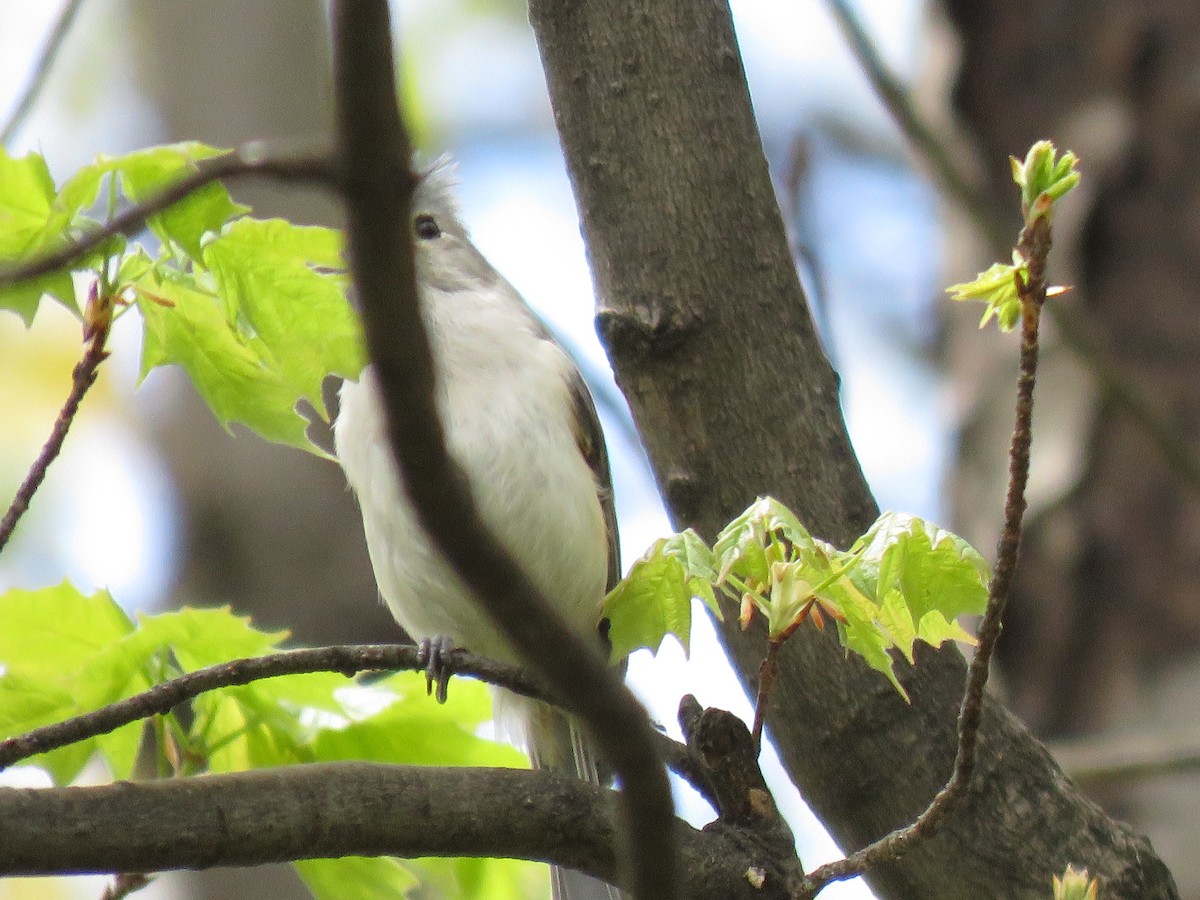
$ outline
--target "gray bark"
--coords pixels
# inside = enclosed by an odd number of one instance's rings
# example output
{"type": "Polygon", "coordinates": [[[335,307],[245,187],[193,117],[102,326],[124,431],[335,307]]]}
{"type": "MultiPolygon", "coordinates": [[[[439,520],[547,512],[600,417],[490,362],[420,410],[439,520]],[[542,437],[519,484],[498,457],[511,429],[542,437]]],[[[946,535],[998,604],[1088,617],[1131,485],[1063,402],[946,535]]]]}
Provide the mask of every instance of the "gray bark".
{"type": "MultiPolygon", "coordinates": [[[[571,778],[513,769],[399,767],[366,762],[301,765],[228,775],[86,787],[26,790],[0,787],[0,815],[7,824],[0,835],[0,875],[189,869],[257,865],[264,862],[357,855],[514,857],[556,862],[608,879],[615,878],[614,834],[616,794],[571,778]],[[512,814],[519,796],[520,815],[512,814]]],[[[700,832],[677,820],[676,833],[686,874],[683,896],[697,900],[785,900],[782,883],[771,880],[761,889],[751,885],[746,871],[766,864],[757,848],[730,832],[700,832]]]]}
{"type": "MultiPolygon", "coordinates": [[[[677,525],[694,527],[708,538],[758,494],[771,493],[792,506],[814,532],[844,547],[868,525],[876,510],[847,438],[837,401],[837,381],[816,340],[787,246],[755,124],[726,3],[604,0],[573,6],[534,0],[531,11],[589,250],[606,343],[677,525]]],[[[853,849],[916,817],[949,775],[955,743],[955,717],[965,669],[957,650],[923,654],[916,668],[901,674],[913,702],[907,707],[878,675],[843,656],[831,637],[803,632],[784,652],[768,724],[793,780],[845,849],[853,849]]],[[[1074,861],[1105,877],[1106,897],[1174,897],[1173,881],[1146,841],[1109,820],[1065,780],[1048,755],[998,703],[990,702],[982,738],[984,764],[970,797],[939,836],[898,862],[870,874],[870,883],[885,898],[953,898],[967,896],[1046,897],[1051,875],[1074,861]]],[[[731,620],[721,630],[745,683],[752,682],[764,650],[761,632],[742,633],[731,620]]]]}

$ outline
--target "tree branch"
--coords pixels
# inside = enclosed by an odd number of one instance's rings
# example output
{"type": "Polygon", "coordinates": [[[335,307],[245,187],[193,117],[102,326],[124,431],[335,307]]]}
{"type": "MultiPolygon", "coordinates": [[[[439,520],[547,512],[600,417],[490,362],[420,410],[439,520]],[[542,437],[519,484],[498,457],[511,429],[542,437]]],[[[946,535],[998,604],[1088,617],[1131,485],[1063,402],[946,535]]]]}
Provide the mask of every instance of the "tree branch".
{"type": "Polygon", "coordinates": [[[385,400],[389,436],[419,519],[436,546],[480,599],[499,628],[533,670],[555,687],[568,709],[580,717],[622,786],[624,833],[622,858],[630,865],[627,882],[641,900],[676,897],[677,870],[669,782],[654,748],[653,732],[642,708],[588,642],[568,628],[480,521],[466,482],[448,455],[435,404],[431,352],[418,307],[409,222],[413,180],[407,169],[411,149],[398,112],[387,4],[381,0],[343,0],[334,7],[334,50],[339,142],[344,169],[348,254],[361,305],[368,347],[385,400]]]}
{"type": "MultiPolygon", "coordinates": [[[[57,458],[83,398],[96,379],[100,365],[109,355],[105,348],[111,325],[111,316],[107,312],[97,320],[90,321],[84,331],[89,331],[87,349],[72,371],[72,387],[57,417],[48,438],[16,493],[0,523],[0,552],[6,546],[19,520],[27,510],[34,495],[42,483],[52,462],[57,458]]],[[[94,285],[88,311],[91,314],[99,302],[94,285]]]]}
{"type": "MultiPolygon", "coordinates": [[[[257,657],[240,659],[205,668],[159,684],[146,691],[78,716],[0,741],[0,771],[34,756],[110,732],[127,724],[157,714],[165,714],[178,705],[210,691],[276,677],[317,672],[338,672],[349,678],[362,671],[422,671],[425,667],[414,645],[388,644],[382,645],[332,646],[288,651],[257,657]]],[[[444,658],[445,668],[450,674],[474,678],[547,703],[562,705],[555,694],[520,668],[495,662],[458,648],[444,658]]],[[[676,771],[707,796],[711,795],[704,775],[687,747],[655,731],[658,753],[676,771]]]]}
{"type": "MultiPolygon", "coordinates": [[[[39,789],[0,788],[0,876],[160,871],[249,865],[350,855],[441,856],[487,856],[539,860],[581,870],[607,881],[617,878],[613,825],[617,798],[611,791],[551,773],[507,769],[407,767],[369,763],[322,763],[230,774],[100,786],[39,789]],[[514,798],[520,798],[519,814],[514,814],[514,798]]],[[[687,874],[686,896],[702,900],[785,900],[782,885],[774,880],[758,890],[747,879],[748,872],[770,862],[728,836],[696,830],[673,817],[670,824],[681,848],[687,874]]]]}
{"type": "MultiPolygon", "coordinates": [[[[919,115],[905,86],[885,64],[848,0],[828,0],[829,5],[867,78],[899,128],[930,167],[943,192],[965,210],[989,242],[995,255],[1003,259],[1009,251],[1009,227],[986,198],[955,162],[951,153],[929,124],[919,115]]],[[[1062,304],[1052,304],[1048,309],[1062,343],[1080,360],[1099,386],[1100,392],[1135,421],[1177,478],[1195,492],[1200,492],[1200,459],[1163,416],[1161,406],[1139,389],[1124,369],[1116,365],[1113,352],[1102,345],[1083,320],[1062,304]]]]}
{"type": "Polygon", "coordinates": [[[1090,789],[1103,785],[1184,772],[1194,772],[1200,769],[1200,733],[1193,731],[1178,732],[1162,730],[1148,733],[1126,734],[1108,734],[1058,741],[1048,744],[1048,748],[1067,774],[1090,789]]]}
{"type": "Polygon", "coordinates": [[[830,9],[868,81],[900,130],[931,169],[945,193],[961,206],[993,245],[1005,251],[1011,239],[1008,227],[1000,221],[988,199],[955,161],[947,146],[919,113],[906,86],[886,64],[849,0],[826,0],[830,9]]]}
{"type": "Polygon", "coordinates": [[[16,266],[0,269],[0,287],[5,287],[68,267],[118,234],[130,237],[142,231],[150,217],[181,201],[210,182],[256,176],[280,181],[331,185],[335,182],[336,162],[329,154],[313,153],[286,155],[272,153],[267,145],[253,142],[227,153],[198,162],[196,171],[152,197],[127,208],[104,225],[88,232],[57,250],[16,266]]]}
{"type": "Polygon", "coordinates": [[[62,46],[74,23],[82,4],[82,0],[66,0],[50,32],[23,91],[15,103],[0,132],[0,147],[7,147],[19,131],[35,104],[57,59],[62,46]]]}
{"type": "MultiPolygon", "coordinates": [[[[845,548],[874,521],[877,511],[850,446],[838,402],[838,384],[814,333],[787,244],[757,132],[726,3],[680,4],[671,0],[596,0],[574,5],[531,0],[530,8],[597,287],[602,335],[678,529],[689,525],[710,540],[757,495],[770,493],[796,511],[813,533],[845,548]]],[[[879,675],[845,655],[833,635],[815,633],[794,636],[780,654],[775,697],[767,716],[767,729],[799,790],[843,847],[860,847],[917,818],[952,772],[966,667],[959,651],[918,649],[917,666],[896,666],[913,703],[905,704],[879,675]]],[[[1003,896],[1017,900],[1044,899],[1049,871],[1061,871],[1063,859],[1082,860],[1105,878],[1107,898],[1175,898],[1171,877],[1146,840],[1108,819],[1063,777],[1046,752],[997,701],[984,696],[981,741],[988,747],[966,799],[936,837],[867,876],[879,897],[1003,896]]],[[[765,645],[765,630],[755,624],[744,634],[733,618],[718,627],[743,682],[752,685],[765,645]]]]}
{"type": "Polygon", "coordinates": [[[978,645],[968,667],[966,684],[958,719],[958,743],[954,769],[949,780],[915,821],[841,860],[819,868],[808,876],[800,895],[805,898],[813,897],[830,882],[856,876],[881,863],[897,859],[917,843],[936,834],[952,809],[964,798],[975,772],[979,733],[983,715],[983,697],[990,670],[990,665],[1001,631],[1003,614],[1015,572],[1026,505],[1025,490],[1028,479],[1032,436],[1033,396],[1036,380],[1039,345],[1039,322],[1047,291],[1045,269],[1052,240],[1048,216],[1038,216],[1022,230],[1018,249],[1028,265],[1028,282],[1017,276],[1022,327],[1015,421],[1011,439],[1009,478],[1004,510],[1004,521],[998,544],[995,569],[989,586],[987,607],[978,630],[978,645]]]}
{"type": "Polygon", "coordinates": [[[689,754],[703,770],[708,798],[720,816],[711,827],[718,830],[741,829],[743,841],[748,837],[765,850],[772,861],[771,879],[782,881],[790,898],[804,877],[804,870],[796,852],[795,840],[790,827],[776,806],[759,766],[760,747],[742,720],[730,712],[714,708],[703,709],[693,696],[687,695],[680,701],[679,720],[686,737],[689,754]]]}

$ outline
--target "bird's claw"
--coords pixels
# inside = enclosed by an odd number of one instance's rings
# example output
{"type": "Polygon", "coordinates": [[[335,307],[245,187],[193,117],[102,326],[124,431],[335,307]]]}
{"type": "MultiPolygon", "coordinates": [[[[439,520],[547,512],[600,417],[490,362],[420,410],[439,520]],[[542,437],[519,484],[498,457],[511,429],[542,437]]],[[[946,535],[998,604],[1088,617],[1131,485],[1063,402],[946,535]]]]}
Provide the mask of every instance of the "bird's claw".
{"type": "Polygon", "coordinates": [[[424,639],[420,642],[418,650],[418,662],[424,666],[428,694],[434,694],[438,703],[443,704],[447,701],[448,683],[452,673],[448,667],[448,656],[455,649],[452,640],[445,636],[424,639]],[[436,683],[436,693],[433,692],[436,683]]]}

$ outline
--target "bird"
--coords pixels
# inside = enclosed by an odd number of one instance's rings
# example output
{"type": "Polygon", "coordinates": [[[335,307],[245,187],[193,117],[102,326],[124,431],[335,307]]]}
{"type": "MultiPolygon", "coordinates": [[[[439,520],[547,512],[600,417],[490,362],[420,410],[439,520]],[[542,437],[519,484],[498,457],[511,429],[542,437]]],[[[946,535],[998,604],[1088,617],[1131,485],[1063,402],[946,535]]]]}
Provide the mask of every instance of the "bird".
{"type": "MultiPolygon", "coordinates": [[[[516,290],[474,247],[457,206],[452,165],[444,158],[419,174],[412,200],[412,235],[420,311],[432,349],[437,407],[449,452],[467,477],[480,518],[572,629],[593,639],[598,652],[606,652],[601,602],[621,576],[610,463],[595,404],[578,366],[516,290]]],[[[424,533],[406,493],[388,440],[380,390],[370,365],[356,379],[343,382],[334,433],[336,455],[359,502],[369,554],[381,597],[400,626],[427,649],[454,646],[503,663],[520,664],[521,659],[424,533]]],[[[601,784],[603,779],[592,747],[578,720],[558,708],[493,688],[494,711],[498,730],[527,751],[533,766],[601,784]]],[[[551,866],[553,900],[618,900],[622,892],[584,873],[551,866]]]]}

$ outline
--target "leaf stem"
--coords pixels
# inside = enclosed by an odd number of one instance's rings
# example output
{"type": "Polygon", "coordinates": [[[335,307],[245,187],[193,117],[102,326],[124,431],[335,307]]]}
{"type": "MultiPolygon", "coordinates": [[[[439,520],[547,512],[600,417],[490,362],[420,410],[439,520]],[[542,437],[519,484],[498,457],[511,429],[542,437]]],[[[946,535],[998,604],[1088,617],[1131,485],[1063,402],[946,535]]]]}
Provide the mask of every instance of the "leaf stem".
{"type": "Polygon", "coordinates": [[[755,709],[752,733],[756,756],[761,750],[761,739],[765,721],[766,709],[770,693],[777,671],[777,659],[778,653],[783,643],[783,639],[772,639],[768,641],[767,653],[759,667],[755,709]]]}
{"type": "Polygon", "coordinates": [[[810,899],[831,882],[854,877],[877,865],[898,858],[918,842],[933,836],[968,789],[975,770],[984,694],[991,660],[1001,632],[1002,618],[1016,566],[1026,505],[1025,490],[1028,479],[1032,433],[1032,410],[1038,358],[1040,314],[1046,298],[1045,265],[1051,245],[1050,225],[1047,216],[1038,216],[1021,231],[1017,249],[1028,263],[1028,279],[1016,276],[1022,314],[1022,332],[1015,419],[1009,454],[1009,478],[1004,510],[1004,523],[997,549],[997,563],[989,586],[987,607],[978,631],[978,646],[968,668],[966,684],[958,718],[958,745],[953,771],[949,780],[915,821],[841,860],[821,867],[806,877],[797,896],[810,899]]]}

